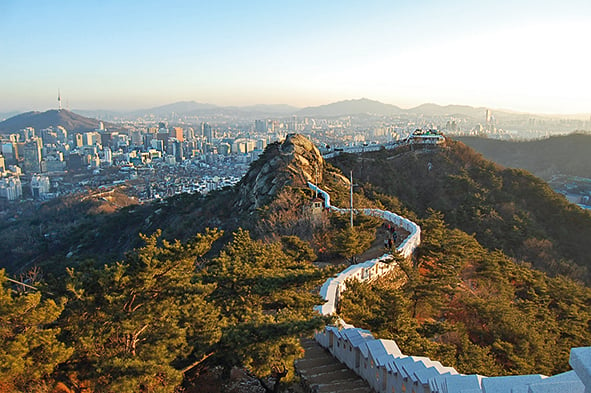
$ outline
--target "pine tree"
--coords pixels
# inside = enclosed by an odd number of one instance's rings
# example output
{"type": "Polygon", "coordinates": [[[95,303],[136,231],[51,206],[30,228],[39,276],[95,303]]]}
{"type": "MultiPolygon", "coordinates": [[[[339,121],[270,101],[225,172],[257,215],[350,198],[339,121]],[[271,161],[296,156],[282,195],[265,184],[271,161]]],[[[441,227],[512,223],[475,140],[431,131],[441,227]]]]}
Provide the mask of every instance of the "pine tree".
{"type": "Polygon", "coordinates": [[[82,380],[88,380],[96,391],[136,392],[140,391],[161,392],[173,392],[183,379],[183,369],[203,357],[220,336],[220,317],[217,309],[204,299],[214,289],[210,286],[201,284],[196,279],[195,267],[196,259],[204,255],[221,233],[209,230],[185,244],[162,240],[160,230],[150,236],[143,236],[145,246],[128,255],[123,261],[98,269],[89,266],[76,270],[69,270],[70,280],[68,285],[72,298],[62,321],[67,339],[76,349],[72,364],[82,380]]]}
{"type": "MultiPolygon", "coordinates": [[[[215,284],[216,288],[209,298],[220,307],[226,321],[220,344],[220,353],[225,355],[224,361],[227,366],[242,365],[261,378],[273,376],[277,383],[283,376],[293,377],[291,366],[294,360],[303,353],[299,343],[299,335],[308,335],[324,324],[324,319],[313,310],[314,306],[321,303],[320,297],[312,290],[324,280],[326,275],[308,261],[302,260],[302,253],[297,253],[297,259],[287,254],[280,242],[266,243],[252,239],[248,231],[240,230],[234,233],[234,238],[209,265],[204,273],[206,282],[215,284]]],[[[288,242],[288,252],[293,253],[293,242],[288,242]]]]}
{"type": "Polygon", "coordinates": [[[347,226],[336,233],[335,245],[338,249],[338,253],[348,259],[352,259],[355,255],[359,255],[365,250],[369,248],[374,237],[374,235],[368,231],[354,227],[347,226]]]}
{"type": "Polygon", "coordinates": [[[57,337],[61,330],[54,325],[64,307],[63,302],[44,298],[40,291],[32,292],[16,292],[8,283],[4,270],[0,270],[0,391],[27,391],[37,385],[51,384],[48,378],[54,371],[57,365],[69,358],[72,352],[72,348],[67,348],[57,337]]]}

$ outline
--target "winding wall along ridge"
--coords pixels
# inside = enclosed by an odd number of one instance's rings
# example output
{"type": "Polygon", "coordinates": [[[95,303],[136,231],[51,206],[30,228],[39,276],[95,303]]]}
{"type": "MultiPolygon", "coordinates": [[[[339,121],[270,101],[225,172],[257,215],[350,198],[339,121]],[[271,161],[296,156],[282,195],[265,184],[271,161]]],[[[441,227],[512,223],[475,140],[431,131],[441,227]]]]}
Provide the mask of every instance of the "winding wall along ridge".
{"type": "MultiPolygon", "coordinates": [[[[377,393],[575,393],[591,393],[591,347],[571,348],[570,363],[574,370],[550,377],[537,374],[499,377],[486,377],[478,375],[461,375],[453,367],[445,367],[438,362],[425,357],[403,355],[394,340],[375,339],[369,331],[345,323],[342,319],[338,318],[336,326],[328,326],[322,331],[316,333],[315,338],[319,345],[327,349],[337,359],[368,382],[377,393]]],[[[325,303],[314,308],[323,315],[335,315],[338,299],[346,287],[347,280],[370,281],[396,268],[392,255],[385,255],[356,265],[352,265],[334,277],[328,279],[321,287],[320,294],[325,303]]],[[[409,234],[396,249],[403,257],[409,257],[420,244],[421,229],[417,224],[392,212],[376,209],[356,209],[354,213],[375,216],[405,229],[409,234]]],[[[323,197],[325,209],[341,213],[350,213],[350,209],[339,208],[331,205],[329,194],[309,181],[308,186],[323,197]]]]}

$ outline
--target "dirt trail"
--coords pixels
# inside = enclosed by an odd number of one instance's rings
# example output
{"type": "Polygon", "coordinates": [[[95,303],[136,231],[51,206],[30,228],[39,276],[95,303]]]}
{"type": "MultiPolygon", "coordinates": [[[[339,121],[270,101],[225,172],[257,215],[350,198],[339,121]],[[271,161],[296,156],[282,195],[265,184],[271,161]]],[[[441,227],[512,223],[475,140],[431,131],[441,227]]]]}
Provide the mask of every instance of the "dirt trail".
{"type": "MultiPolygon", "coordinates": [[[[358,263],[377,258],[390,251],[385,248],[384,240],[391,236],[391,232],[387,228],[379,227],[376,232],[376,237],[369,249],[364,252],[360,255],[357,258],[358,263]]],[[[409,234],[408,232],[401,228],[397,227],[395,233],[396,231],[397,243],[392,247],[397,247],[409,234]]]]}

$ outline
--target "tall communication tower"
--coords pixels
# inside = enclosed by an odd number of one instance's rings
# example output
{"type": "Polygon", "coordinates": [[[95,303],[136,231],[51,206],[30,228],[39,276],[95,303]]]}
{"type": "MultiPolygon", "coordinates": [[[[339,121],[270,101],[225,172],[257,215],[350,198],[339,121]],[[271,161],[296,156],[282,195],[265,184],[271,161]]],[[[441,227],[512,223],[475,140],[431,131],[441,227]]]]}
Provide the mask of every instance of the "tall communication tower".
{"type": "Polygon", "coordinates": [[[60,111],[62,110],[61,97],[60,91],[58,88],[58,110],[60,111]]]}

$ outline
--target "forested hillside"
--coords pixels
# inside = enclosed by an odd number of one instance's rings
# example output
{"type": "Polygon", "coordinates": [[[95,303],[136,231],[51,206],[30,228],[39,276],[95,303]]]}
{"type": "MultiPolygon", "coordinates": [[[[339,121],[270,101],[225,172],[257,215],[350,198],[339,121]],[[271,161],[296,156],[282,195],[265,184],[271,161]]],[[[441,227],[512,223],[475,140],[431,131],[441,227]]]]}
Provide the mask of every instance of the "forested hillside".
{"type": "Polygon", "coordinates": [[[110,198],[92,192],[79,198],[64,198],[43,205],[36,211],[9,221],[0,231],[0,242],[17,245],[14,250],[2,249],[5,267],[26,267],[19,276],[0,270],[0,391],[40,392],[179,392],[201,392],[206,386],[222,390],[236,365],[268,392],[285,387],[294,377],[293,360],[303,355],[298,339],[309,335],[329,321],[312,310],[322,300],[316,294],[320,284],[373,243],[381,222],[373,217],[356,216],[351,230],[348,217],[313,207],[314,195],[305,182],[315,180],[331,194],[333,205],[346,207],[349,202],[349,181],[343,174],[353,170],[355,182],[354,206],[386,208],[420,222],[424,244],[394,279],[369,286],[352,284],[340,307],[347,320],[397,341],[405,353],[424,354],[466,372],[498,373],[557,372],[565,369],[570,347],[590,344],[591,294],[588,288],[563,277],[551,278],[519,261],[524,260],[552,273],[587,279],[591,216],[551,191],[542,181],[525,172],[497,167],[461,143],[451,142],[443,149],[341,156],[326,164],[315,147],[302,136],[289,136],[285,142],[271,145],[238,187],[204,195],[183,195],[141,206],[114,190],[110,198]],[[220,370],[213,382],[199,379],[209,370],[220,370]]]}
{"type": "MultiPolygon", "coordinates": [[[[4,251],[15,263],[33,261],[18,275],[9,275],[0,268],[0,391],[31,392],[139,392],[177,392],[181,387],[189,392],[201,392],[205,386],[199,378],[210,369],[221,370],[213,382],[219,392],[236,365],[270,393],[294,378],[293,361],[303,354],[298,338],[311,335],[328,321],[312,309],[321,302],[316,288],[336,270],[332,266],[322,269],[313,264],[319,254],[327,260],[343,261],[367,248],[375,236],[376,218],[358,217],[356,229],[350,230],[347,217],[310,212],[312,192],[302,181],[313,177],[301,156],[324,163],[316,148],[300,135],[272,148],[251,170],[256,173],[242,182],[239,188],[223,190],[206,195],[183,195],[146,205],[136,205],[115,190],[110,205],[104,195],[94,193],[51,201],[36,211],[12,221],[1,233],[4,240],[23,247],[4,251]],[[276,156],[274,150],[286,164],[267,171],[266,177],[257,176],[276,156]],[[261,194],[267,182],[280,178],[281,183],[261,194]],[[251,202],[262,196],[266,202],[253,210],[251,202]],[[260,241],[240,226],[254,229],[260,241]],[[224,232],[218,228],[234,228],[224,232]]],[[[339,171],[330,167],[320,173],[337,198],[346,199],[346,181],[339,171]]]]}
{"type": "Polygon", "coordinates": [[[90,191],[84,194],[71,195],[46,202],[36,208],[30,208],[15,219],[5,220],[0,228],[0,242],[13,246],[0,248],[0,267],[12,273],[21,273],[34,266],[41,266],[45,272],[63,274],[65,267],[90,258],[101,264],[122,258],[126,252],[142,245],[139,233],[150,234],[161,228],[165,239],[187,240],[207,227],[221,228],[230,233],[238,227],[237,217],[230,215],[230,209],[219,209],[219,206],[230,206],[236,194],[233,190],[216,191],[207,196],[184,194],[161,201],[140,205],[116,187],[105,197],[103,191],[90,191]]]}
{"type": "Polygon", "coordinates": [[[403,353],[429,357],[466,374],[496,375],[541,374],[552,375],[569,370],[569,352],[572,347],[591,345],[591,307],[591,289],[563,277],[550,278],[546,274],[516,263],[500,251],[490,251],[481,246],[473,237],[458,229],[451,229],[446,226],[441,213],[429,211],[427,217],[419,222],[422,229],[422,244],[417,250],[415,259],[402,264],[402,270],[391,276],[370,284],[355,282],[349,284],[340,304],[340,312],[344,319],[355,326],[368,329],[381,338],[395,339],[403,353]]]}
{"type": "Polygon", "coordinates": [[[311,290],[325,279],[330,270],[321,271],[309,262],[314,253],[302,243],[286,242],[263,243],[252,239],[247,231],[238,230],[215,258],[203,258],[220,235],[220,231],[210,230],[185,243],[164,241],[159,233],[143,237],[144,245],[120,261],[98,268],[91,262],[68,269],[68,277],[57,283],[43,283],[33,276],[29,282],[39,291],[30,291],[27,287],[10,285],[0,269],[0,391],[44,392],[54,390],[58,381],[65,386],[83,388],[91,392],[176,392],[181,383],[196,391],[190,381],[205,365],[220,365],[229,371],[235,365],[244,367],[270,384],[293,378],[292,361],[301,355],[298,338],[322,327],[326,321],[312,309],[321,299],[311,290]]]}
{"type": "Polygon", "coordinates": [[[543,181],[524,170],[503,168],[487,160],[461,142],[449,141],[443,149],[411,151],[397,154],[390,151],[383,151],[361,155],[344,155],[334,158],[331,162],[345,172],[352,170],[357,181],[366,183],[365,188],[396,197],[404,207],[420,217],[425,217],[429,208],[443,213],[446,224],[470,234],[474,234],[479,243],[490,250],[500,249],[509,256],[531,263],[535,267],[553,274],[561,274],[591,282],[590,268],[591,260],[591,213],[569,203],[563,196],[556,193],[543,181]]]}
{"type": "Polygon", "coordinates": [[[526,169],[534,174],[547,180],[556,174],[585,177],[591,177],[591,134],[575,133],[570,135],[556,136],[545,139],[530,141],[502,141],[488,138],[470,137],[458,137],[459,140],[482,154],[488,159],[507,167],[526,169]]]}

